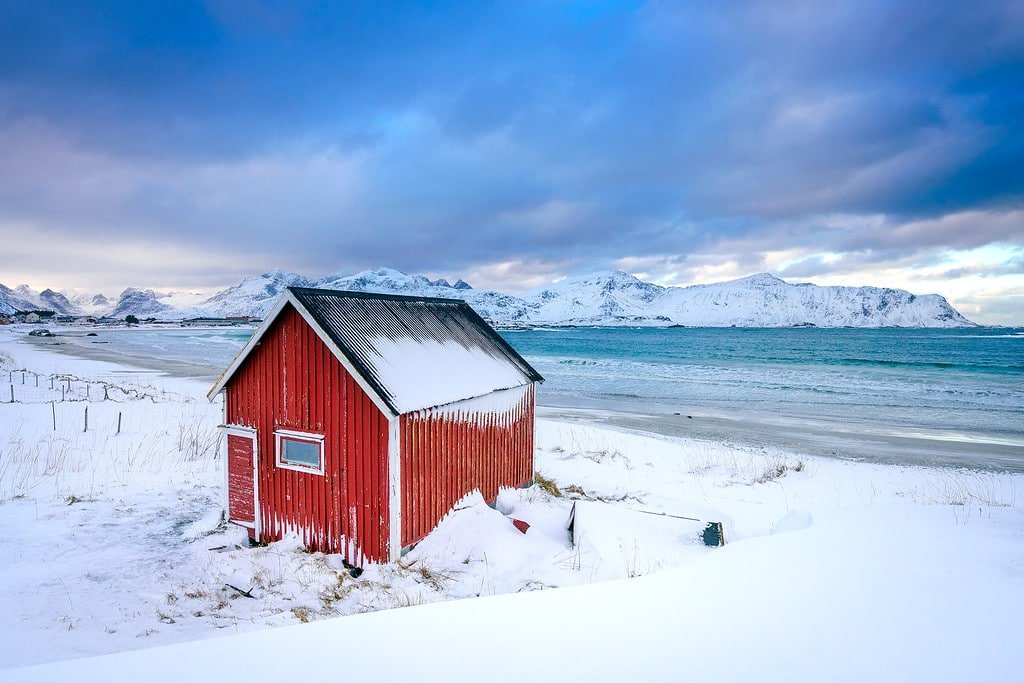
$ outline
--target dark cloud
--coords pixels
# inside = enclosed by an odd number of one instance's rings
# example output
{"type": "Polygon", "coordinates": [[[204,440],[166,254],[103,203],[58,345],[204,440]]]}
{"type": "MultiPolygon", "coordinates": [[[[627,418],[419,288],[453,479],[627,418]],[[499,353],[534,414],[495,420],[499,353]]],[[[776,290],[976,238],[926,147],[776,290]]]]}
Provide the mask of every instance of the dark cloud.
{"type": "Polygon", "coordinates": [[[900,222],[884,221],[872,226],[849,232],[841,239],[836,240],[837,251],[855,251],[867,249],[882,250],[911,250],[937,247],[963,249],[970,249],[993,243],[1007,243],[1024,244],[1024,223],[1020,212],[997,213],[972,211],[945,215],[934,218],[900,222]]]}
{"type": "Polygon", "coordinates": [[[783,268],[778,271],[777,276],[785,278],[802,278],[818,276],[832,272],[838,268],[846,268],[847,264],[839,262],[829,262],[823,255],[817,255],[802,259],[783,268]]]}
{"type": "Polygon", "coordinates": [[[942,273],[941,277],[945,279],[957,279],[968,276],[993,277],[1004,275],[1020,275],[1024,274],[1024,256],[1020,256],[995,266],[983,265],[979,265],[956,268],[948,270],[942,273]]]}
{"type": "Polygon", "coordinates": [[[849,256],[789,266],[795,274],[866,259],[913,258],[914,252],[1024,242],[1018,219],[1024,187],[1024,19],[1018,2],[920,2],[595,3],[288,4],[254,2],[5,3],[0,16],[0,223],[96,240],[177,241],[203,253],[222,252],[249,259],[254,270],[275,265],[316,273],[381,264],[428,272],[468,272],[495,264],[556,264],[565,269],[604,267],[628,258],[675,265],[681,275],[706,266],[709,253],[753,267],[770,251],[792,249],[849,256]],[[849,218],[841,229],[828,222],[834,215],[849,218]],[[970,225],[963,216],[989,217],[970,225]]]}

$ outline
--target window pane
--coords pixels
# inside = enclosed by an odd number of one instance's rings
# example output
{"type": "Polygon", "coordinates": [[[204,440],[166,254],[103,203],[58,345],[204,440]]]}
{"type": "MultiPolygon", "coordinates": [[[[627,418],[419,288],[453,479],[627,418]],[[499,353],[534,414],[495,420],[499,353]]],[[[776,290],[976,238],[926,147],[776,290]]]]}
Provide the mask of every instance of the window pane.
{"type": "Polygon", "coordinates": [[[294,440],[282,437],[282,461],[292,463],[296,463],[318,468],[320,467],[320,444],[294,440]]]}

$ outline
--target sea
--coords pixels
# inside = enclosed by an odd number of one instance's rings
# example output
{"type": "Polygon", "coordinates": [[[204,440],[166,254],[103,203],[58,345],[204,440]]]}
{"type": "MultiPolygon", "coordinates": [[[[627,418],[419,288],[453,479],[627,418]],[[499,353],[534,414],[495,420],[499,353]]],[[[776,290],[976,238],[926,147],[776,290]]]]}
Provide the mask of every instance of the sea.
{"type": "MultiPolygon", "coordinates": [[[[735,328],[575,328],[502,331],[502,335],[546,378],[538,393],[538,404],[553,415],[580,420],[597,420],[627,428],[751,444],[762,444],[841,457],[911,464],[961,464],[991,469],[1024,471],[1024,328],[911,329],[735,328]]],[[[109,345],[109,351],[200,365],[216,377],[245,343],[252,329],[101,330],[89,343],[109,345]]]]}

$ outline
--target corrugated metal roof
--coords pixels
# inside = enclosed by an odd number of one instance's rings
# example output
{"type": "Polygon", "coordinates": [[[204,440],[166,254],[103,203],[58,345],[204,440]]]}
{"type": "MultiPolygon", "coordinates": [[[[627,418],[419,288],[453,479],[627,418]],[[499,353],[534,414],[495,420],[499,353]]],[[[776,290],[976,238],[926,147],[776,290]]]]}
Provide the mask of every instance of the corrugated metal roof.
{"type": "Polygon", "coordinates": [[[364,379],[397,414],[445,404],[543,380],[540,374],[467,304],[459,300],[293,287],[288,290],[329,337],[364,379]]]}

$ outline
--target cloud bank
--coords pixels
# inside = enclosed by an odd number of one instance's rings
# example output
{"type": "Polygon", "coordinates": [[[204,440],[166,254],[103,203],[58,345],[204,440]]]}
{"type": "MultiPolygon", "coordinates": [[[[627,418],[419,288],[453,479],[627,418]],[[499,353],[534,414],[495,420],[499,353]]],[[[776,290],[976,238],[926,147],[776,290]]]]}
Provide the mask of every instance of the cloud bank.
{"type": "Polygon", "coordinates": [[[469,276],[482,286],[521,290],[586,270],[618,266],[669,285],[700,282],[763,271],[824,284],[878,284],[941,292],[980,321],[1024,323],[1024,200],[1024,5],[1019,2],[922,2],[815,3],[537,3],[339,6],[244,3],[9,3],[0,8],[0,231],[8,256],[0,279],[50,286],[221,286],[274,265],[315,275],[383,264],[425,274],[469,276]]]}

